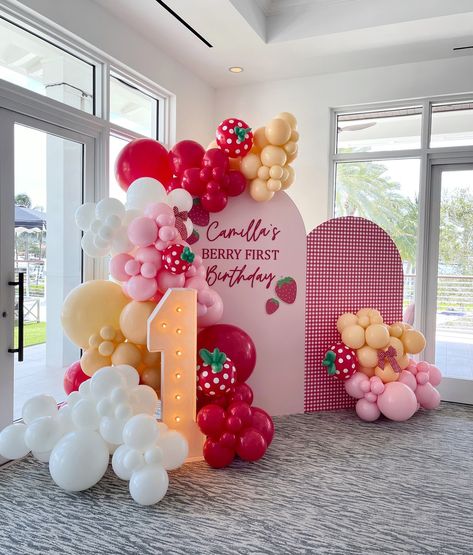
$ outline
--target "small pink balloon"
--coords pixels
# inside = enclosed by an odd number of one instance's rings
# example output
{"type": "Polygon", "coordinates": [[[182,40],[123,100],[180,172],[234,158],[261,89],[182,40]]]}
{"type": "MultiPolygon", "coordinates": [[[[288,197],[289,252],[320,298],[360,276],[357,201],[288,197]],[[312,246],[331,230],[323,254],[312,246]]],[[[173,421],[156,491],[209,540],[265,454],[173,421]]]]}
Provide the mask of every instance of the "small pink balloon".
{"type": "Polygon", "coordinates": [[[190,278],[185,281],[185,287],[188,288],[195,289],[199,291],[204,289],[208,289],[208,285],[206,281],[202,277],[196,276],[191,278],[190,278]]]}
{"type": "Polygon", "coordinates": [[[369,392],[370,390],[370,384],[368,380],[367,382],[360,383],[360,389],[365,393],[369,392]]]}
{"type": "Polygon", "coordinates": [[[417,387],[417,382],[416,378],[412,373],[407,370],[403,370],[400,374],[399,380],[398,381],[405,384],[406,385],[413,391],[415,391],[417,387]]]}
{"type": "Polygon", "coordinates": [[[208,310],[207,306],[204,305],[200,303],[197,303],[197,318],[201,318],[207,314],[208,310]]]}
{"type": "Polygon", "coordinates": [[[195,266],[193,265],[191,265],[185,274],[186,278],[190,278],[196,276],[197,272],[197,270],[195,266]]]}
{"type": "Polygon", "coordinates": [[[416,376],[417,383],[421,385],[423,385],[429,382],[429,375],[427,372],[423,371],[419,371],[416,376]]]}
{"type": "Polygon", "coordinates": [[[134,259],[128,254],[122,253],[116,255],[111,258],[109,268],[111,276],[116,280],[123,282],[129,280],[130,276],[125,270],[126,263],[134,259]]]}
{"type": "Polygon", "coordinates": [[[205,279],[207,275],[207,271],[204,265],[197,267],[197,271],[196,276],[197,276],[201,277],[205,279]]]}
{"type": "Polygon", "coordinates": [[[211,326],[219,322],[223,315],[224,307],[223,302],[220,296],[217,292],[213,290],[209,290],[213,297],[213,301],[211,306],[207,307],[207,311],[205,315],[197,319],[198,327],[205,327],[211,326]]]}
{"type": "Polygon", "coordinates": [[[375,403],[377,399],[377,395],[375,393],[371,392],[367,392],[366,394],[365,392],[364,399],[365,399],[370,403],[375,403]]]}
{"type": "Polygon", "coordinates": [[[170,288],[180,288],[184,287],[185,282],[185,278],[184,274],[178,274],[176,275],[163,269],[157,274],[157,278],[158,290],[163,294],[170,288]]]}
{"type": "Polygon", "coordinates": [[[127,284],[127,290],[128,294],[133,300],[138,301],[147,301],[152,298],[156,294],[157,290],[157,284],[155,279],[146,278],[140,275],[131,277],[127,284]]]}
{"type": "Polygon", "coordinates": [[[435,365],[430,365],[429,376],[429,380],[431,384],[435,387],[439,385],[442,379],[442,375],[441,372],[438,367],[434,366],[435,365]]]}
{"type": "Polygon", "coordinates": [[[211,307],[213,304],[215,299],[213,295],[213,292],[209,289],[200,289],[198,292],[197,298],[198,302],[206,306],[207,307],[211,307]]]}
{"type": "Polygon", "coordinates": [[[130,276],[135,276],[139,274],[140,273],[141,265],[138,261],[130,257],[131,259],[127,262],[126,263],[124,268],[126,273],[130,276]]]}
{"type": "Polygon", "coordinates": [[[381,379],[377,376],[374,376],[370,378],[370,391],[376,395],[380,395],[384,390],[384,384],[381,379]]]}
{"type": "Polygon", "coordinates": [[[147,206],[144,211],[144,214],[150,218],[156,220],[157,216],[158,217],[162,215],[174,216],[172,208],[168,205],[164,203],[154,203],[147,206]]]}
{"type": "Polygon", "coordinates": [[[132,220],[128,226],[128,236],[130,240],[135,246],[142,247],[146,247],[153,244],[156,240],[158,236],[158,229],[156,224],[152,219],[145,217],[139,217],[132,220]]]}
{"type": "Polygon", "coordinates": [[[417,401],[416,396],[414,393],[408,386],[401,382],[397,381],[385,384],[385,391],[378,397],[377,402],[378,407],[383,415],[392,420],[397,421],[404,421],[409,419],[417,410],[417,401]]]}
{"type": "Polygon", "coordinates": [[[163,241],[173,241],[177,239],[178,233],[177,229],[174,227],[168,226],[164,226],[159,229],[159,239],[163,241]]]}
{"type": "Polygon", "coordinates": [[[154,264],[149,262],[146,262],[142,264],[141,269],[141,275],[146,278],[154,278],[156,275],[158,270],[154,264]]]}
{"type": "Polygon", "coordinates": [[[376,403],[370,402],[365,398],[358,400],[355,407],[355,410],[359,418],[364,421],[371,422],[377,420],[381,414],[379,409],[376,403]]]}
{"type": "Polygon", "coordinates": [[[157,215],[156,222],[160,227],[170,226],[173,227],[175,224],[175,219],[174,215],[166,214],[162,214],[158,216],[157,215]]]}
{"type": "Polygon", "coordinates": [[[415,393],[417,400],[423,408],[428,409],[434,409],[438,407],[440,403],[441,398],[439,392],[429,383],[418,385],[415,393]]]}
{"type": "Polygon", "coordinates": [[[355,372],[349,379],[344,382],[345,389],[349,396],[359,399],[364,398],[365,391],[362,391],[361,384],[366,383],[369,389],[369,379],[367,375],[362,372],[355,372]]]}
{"type": "Polygon", "coordinates": [[[429,372],[430,368],[430,364],[428,362],[422,361],[418,363],[417,364],[417,371],[420,372],[429,372]]]}
{"type": "Polygon", "coordinates": [[[154,248],[155,246],[155,250],[162,252],[163,251],[169,246],[170,242],[168,241],[163,241],[159,239],[155,242],[154,248]]]}
{"type": "Polygon", "coordinates": [[[154,264],[159,269],[162,262],[162,257],[160,251],[159,253],[153,245],[148,247],[144,247],[137,249],[134,255],[136,260],[142,263],[148,262],[154,264]]]}
{"type": "Polygon", "coordinates": [[[200,255],[196,255],[194,258],[193,264],[196,268],[202,266],[203,262],[203,260],[201,256],[200,255]]]}

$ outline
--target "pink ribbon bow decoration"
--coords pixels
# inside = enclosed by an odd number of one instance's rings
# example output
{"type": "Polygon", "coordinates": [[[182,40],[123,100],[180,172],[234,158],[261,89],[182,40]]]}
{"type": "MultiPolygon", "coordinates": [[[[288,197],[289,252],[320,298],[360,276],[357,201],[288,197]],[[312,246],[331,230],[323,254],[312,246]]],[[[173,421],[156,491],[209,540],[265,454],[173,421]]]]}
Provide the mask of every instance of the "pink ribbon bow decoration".
{"type": "Polygon", "coordinates": [[[187,231],[186,227],[184,223],[189,217],[187,211],[179,211],[178,207],[174,205],[173,210],[175,218],[175,226],[184,241],[187,239],[187,231]]]}
{"type": "Polygon", "coordinates": [[[387,361],[396,373],[400,373],[401,369],[396,359],[397,353],[396,349],[390,345],[386,351],[380,350],[378,352],[378,366],[383,370],[387,361]]]}

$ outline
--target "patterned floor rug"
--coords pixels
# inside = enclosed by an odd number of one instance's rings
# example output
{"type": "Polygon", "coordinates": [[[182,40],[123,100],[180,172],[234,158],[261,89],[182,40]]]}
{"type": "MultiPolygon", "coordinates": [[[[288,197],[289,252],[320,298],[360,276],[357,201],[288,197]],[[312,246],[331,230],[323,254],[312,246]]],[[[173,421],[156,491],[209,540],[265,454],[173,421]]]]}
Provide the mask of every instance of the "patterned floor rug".
{"type": "Polygon", "coordinates": [[[473,407],[444,403],[438,411],[420,412],[409,421],[401,424],[383,420],[373,424],[363,423],[350,411],[298,415],[276,418],[276,437],[264,459],[254,464],[239,462],[224,470],[212,470],[204,462],[187,465],[171,474],[168,495],[155,507],[139,507],[130,498],[126,483],[119,480],[110,472],[91,490],[75,494],[66,493],[52,483],[47,466],[28,458],[0,470],[0,554],[80,554],[117,555],[172,554],[181,555],[212,554],[219,555],[251,554],[264,555],[287,554],[452,554],[473,553],[473,407]]]}

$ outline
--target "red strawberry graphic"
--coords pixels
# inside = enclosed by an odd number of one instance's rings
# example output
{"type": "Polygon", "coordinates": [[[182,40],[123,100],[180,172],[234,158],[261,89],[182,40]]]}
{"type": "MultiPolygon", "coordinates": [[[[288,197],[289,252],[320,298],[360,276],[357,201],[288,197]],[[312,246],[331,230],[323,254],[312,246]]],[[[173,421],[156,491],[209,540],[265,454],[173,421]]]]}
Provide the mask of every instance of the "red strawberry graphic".
{"type": "Polygon", "coordinates": [[[188,215],[192,221],[194,225],[197,225],[202,227],[206,227],[209,223],[210,216],[208,211],[203,208],[200,198],[193,198],[193,206],[189,212],[188,215]]]}
{"type": "Polygon", "coordinates": [[[266,311],[268,315],[272,314],[278,310],[279,306],[279,302],[276,298],[271,298],[266,301],[266,311]]]}
{"type": "Polygon", "coordinates": [[[198,232],[194,229],[192,233],[187,239],[187,243],[190,245],[194,244],[199,240],[200,236],[198,232]]]}
{"type": "Polygon", "coordinates": [[[205,395],[213,397],[218,397],[224,395],[229,392],[236,380],[236,368],[232,361],[222,352],[217,348],[212,352],[202,348],[199,352],[201,362],[197,367],[197,387],[198,391],[205,395]]]}
{"type": "Polygon", "coordinates": [[[323,361],[322,362],[323,366],[327,367],[328,374],[334,376],[340,380],[347,380],[358,370],[358,361],[355,352],[343,343],[339,343],[332,346],[327,352],[323,361]]]}
{"type": "Polygon", "coordinates": [[[295,281],[292,277],[284,277],[278,281],[275,290],[277,297],[284,302],[290,304],[294,303],[296,299],[297,293],[297,285],[295,281]]]}
{"type": "Polygon", "coordinates": [[[242,157],[249,153],[253,144],[253,134],[250,129],[244,121],[237,118],[232,118],[224,120],[218,127],[216,134],[216,140],[219,147],[226,152],[229,156],[234,158],[238,157],[242,157]]]}
{"type": "Polygon", "coordinates": [[[194,260],[195,256],[189,247],[181,245],[169,245],[162,253],[162,259],[164,268],[176,275],[187,271],[194,260]]]}

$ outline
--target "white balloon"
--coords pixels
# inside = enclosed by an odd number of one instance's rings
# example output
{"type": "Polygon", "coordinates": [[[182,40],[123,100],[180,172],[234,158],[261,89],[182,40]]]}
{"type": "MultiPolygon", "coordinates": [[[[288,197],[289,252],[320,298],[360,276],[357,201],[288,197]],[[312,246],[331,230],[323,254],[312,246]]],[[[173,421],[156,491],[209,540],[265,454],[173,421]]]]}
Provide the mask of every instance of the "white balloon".
{"type": "Polygon", "coordinates": [[[110,395],[110,399],[112,403],[116,404],[127,403],[129,398],[127,390],[124,388],[118,387],[113,389],[110,395]]]}
{"type": "Polygon", "coordinates": [[[36,419],[28,425],[25,433],[24,440],[27,447],[32,451],[43,452],[51,451],[62,435],[61,423],[57,417],[45,416],[36,419]]]}
{"type": "Polygon", "coordinates": [[[84,398],[92,398],[92,394],[90,388],[90,380],[88,379],[80,384],[79,387],[78,391],[81,397],[84,398]]]}
{"type": "Polygon", "coordinates": [[[52,479],[59,487],[68,491],[81,491],[89,488],[96,484],[103,476],[107,469],[109,461],[109,451],[106,443],[97,433],[91,430],[83,429],[68,434],[59,441],[52,451],[49,462],[49,468],[52,479]]]}
{"type": "Polygon", "coordinates": [[[131,222],[132,221],[138,217],[142,216],[142,212],[140,210],[132,209],[127,209],[125,213],[125,218],[124,216],[123,223],[126,228],[128,227],[128,226],[131,222]]]}
{"type": "Polygon", "coordinates": [[[43,452],[32,451],[32,454],[34,458],[40,462],[47,463],[49,462],[51,451],[43,452]]]}
{"type": "Polygon", "coordinates": [[[124,457],[123,462],[125,468],[131,473],[145,465],[143,454],[135,449],[131,449],[124,457]]]}
{"type": "Polygon", "coordinates": [[[131,389],[138,386],[140,380],[140,376],[137,370],[133,367],[129,365],[119,365],[114,367],[117,372],[125,379],[127,388],[131,389]]]}
{"type": "Polygon", "coordinates": [[[160,436],[169,430],[169,428],[164,422],[160,421],[157,422],[157,423],[160,434],[160,436]]]}
{"type": "Polygon", "coordinates": [[[156,420],[153,416],[146,414],[139,414],[129,419],[125,425],[123,431],[123,442],[130,447],[140,451],[144,451],[148,448],[156,444],[159,434],[159,429],[156,420]]]}
{"type": "Polygon", "coordinates": [[[104,367],[94,373],[94,374],[90,380],[90,388],[93,398],[97,401],[109,396],[112,390],[117,387],[126,387],[126,383],[121,373],[113,367],[104,367]]]}
{"type": "Polygon", "coordinates": [[[121,226],[122,224],[122,219],[116,215],[111,215],[107,217],[105,221],[105,225],[113,229],[115,233],[121,226]]]}
{"type": "Polygon", "coordinates": [[[94,246],[98,249],[102,249],[106,250],[106,254],[108,254],[108,252],[111,246],[111,242],[101,237],[100,233],[100,229],[99,232],[95,235],[93,240],[94,246]]]}
{"type": "Polygon", "coordinates": [[[94,219],[91,223],[90,227],[90,231],[94,234],[97,234],[99,231],[102,225],[102,221],[99,219],[94,219]]]}
{"type": "Polygon", "coordinates": [[[114,415],[117,419],[122,419],[127,420],[133,416],[133,409],[131,404],[127,403],[121,403],[116,406],[115,410],[114,415]]]}
{"type": "MultiPolygon", "coordinates": [[[[72,391],[66,398],[67,406],[71,408],[76,404],[82,399],[82,396],[80,392],[76,391],[72,391]]],[[[80,387],[79,385],[79,391],[80,391],[81,388],[83,384],[82,383],[80,387]]],[[[89,382],[91,380],[87,380],[85,383],[89,382]]]]}
{"type": "Polygon", "coordinates": [[[154,389],[146,385],[139,385],[132,390],[130,397],[133,408],[135,414],[141,414],[143,413],[151,415],[155,415],[159,405],[159,399],[154,389]]]}
{"type": "Polygon", "coordinates": [[[112,417],[106,416],[101,418],[99,428],[100,434],[103,438],[107,442],[119,445],[123,442],[123,429],[127,420],[119,420],[112,417]]]}
{"type": "Polygon", "coordinates": [[[135,502],[142,505],[152,505],[160,501],[165,495],[167,491],[169,483],[169,479],[167,473],[161,465],[157,464],[152,464],[143,467],[133,473],[130,480],[129,487],[130,493],[135,502]]]}
{"type": "Polygon", "coordinates": [[[0,456],[10,460],[17,459],[24,457],[29,453],[30,449],[26,446],[25,439],[25,434],[27,427],[24,423],[15,423],[3,429],[0,433],[0,456]]]}
{"type": "Polygon", "coordinates": [[[125,207],[121,201],[115,198],[105,198],[97,203],[95,212],[96,218],[105,223],[106,218],[110,216],[118,216],[121,220],[125,214],[125,207]]]}
{"type": "Polygon", "coordinates": [[[114,406],[110,399],[108,398],[103,398],[98,402],[96,407],[97,413],[101,416],[110,416],[110,417],[114,415],[114,406]]]}
{"type": "Polygon", "coordinates": [[[108,248],[100,248],[95,245],[95,237],[96,237],[95,233],[89,230],[83,236],[81,240],[81,245],[82,249],[86,255],[93,258],[97,258],[105,256],[108,252],[108,248]]]}
{"type": "Polygon", "coordinates": [[[114,229],[109,226],[104,224],[100,229],[99,234],[100,238],[104,240],[107,244],[111,242],[114,237],[115,232],[114,229]]]}
{"type": "Polygon", "coordinates": [[[134,181],[127,190],[127,199],[126,208],[144,211],[147,205],[165,201],[166,195],[165,189],[161,183],[155,179],[147,177],[143,177],[134,181]]]}
{"type": "Polygon", "coordinates": [[[111,254],[113,255],[123,253],[127,253],[133,250],[134,246],[131,242],[128,237],[127,230],[125,227],[122,227],[116,231],[116,232],[111,243],[111,254]]]}
{"type": "Polygon", "coordinates": [[[109,452],[110,455],[113,455],[119,446],[119,445],[106,442],[109,452]]]}
{"type": "Polygon", "coordinates": [[[75,426],[79,429],[83,429],[98,430],[100,422],[100,417],[96,410],[96,406],[94,401],[90,399],[82,399],[72,408],[72,420],[75,426]]]}
{"type": "Polygon", "coordinates": [[[37,418],[45,416],[52,416],[57,415],[58,410],[56,401],[51,395],[38,395],[29,399],[24,405],[22,411],[22,417],[25,424],[29,424],[37,418]]]}
{"type": "Polygon", "coordinates": [[[76,209],[75,218],[76,224],[80,230],[86,231],[89,229],[90,225],[95,218],[95,203],[85,203],[76,209]]]}
{"type": "Polygon", "coordinates": [[[188,455],[188,443],[185,437],[180,433],[175,430],[171,430],[159,436],[157,444],[162,450],[163,454],[162,466],[167,470],[173,470],[179,468],[185,461],[188,455]]]}
{"type": "Polygon", "coordinates": [[[132,472],[125,467],[124,462],[125,456],[133,450],[125,445],[120,445],[113,454],[112,459],[112,468],[119,479],[128,481],[131,478],[132,472]]]}
{"type": "Polygon", "coordinates": [[[64,435],[74,430],[75,430],[75,426],[72,420],[72,407],[68,405],[64,405],[59,409],[57,417],[61,428],[61,435],[64,435]]]}
{"type": "Polygon", "coordinates": [[[172,207],[176,206],[180,211],[190,211],[193,206],[193,198],[187,190],[183,189],[175,189],[168,193],[165,201],[168,205],[172,207]]]}
{"type": "Polygon", "coordinates": [[[163,458],[163,453],[162,449],[158,446],[154,446],[145,451],[144,455],[144,459],[146,464],[162,464],[163,458]]]}

